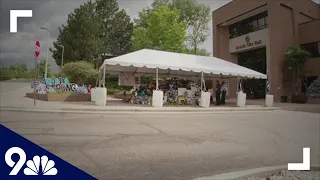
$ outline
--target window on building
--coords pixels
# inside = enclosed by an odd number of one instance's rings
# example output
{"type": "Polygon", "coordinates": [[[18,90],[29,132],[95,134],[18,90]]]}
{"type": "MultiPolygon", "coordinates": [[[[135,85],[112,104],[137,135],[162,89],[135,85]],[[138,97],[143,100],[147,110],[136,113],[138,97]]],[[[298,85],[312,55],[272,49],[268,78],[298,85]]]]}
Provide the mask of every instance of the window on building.
{"type": "Polygon", "coordinates": [[[268,27],[268,15],[267,17],[266,15],[265,20],[266,27],[268,27]]]}
{"type": "Polygon", "coordinates": [[[252,28],[253,31],[257,30],[259,25],[258,26],[258,22],[255,20],[253,20],[250,24],[252,28]]]}
{"type": "Polygon", "coordinates": [[[233,24],[229,26],[230,38],[232,38],[247,34],[251,32],[252,32],[263,29],[268,27],[267,11],[264,12],[246,19],[233,24]]]}
{"type": "Polygon", "coordinates": [[[266,27],[265,18],[261,18],[259,19],[258,19],[257,23],[258,21],[258,29],[264,29],[266,27]]]}
{"type": "Polygon", "coordinates": [[[320,57],[320,41],[316,42],[315,42],[304,44],[301,45],[301,48],[310,52],[313,58],[316,57],[320,57]]]}

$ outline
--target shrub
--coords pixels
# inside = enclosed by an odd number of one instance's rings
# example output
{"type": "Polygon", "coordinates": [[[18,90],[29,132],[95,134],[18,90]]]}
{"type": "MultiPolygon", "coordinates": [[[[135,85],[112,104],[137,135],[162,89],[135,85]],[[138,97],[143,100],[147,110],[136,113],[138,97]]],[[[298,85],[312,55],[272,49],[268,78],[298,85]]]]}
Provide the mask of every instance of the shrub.
{"type": "Polygon", "coordinates": [[[0,73],[0,81],[10,80],[10,79],[14,78],[13,74],[11,70],[7,68],[1,68],[0,73]]]}
{"type": "Polygon", "coordinates": [[[86,84],[86,85],[90,84],[91,85],[95,85],[95,83],[98,77],[98,70],[94,69],[93,65],[87,62],[83,61],[80,61],[76,62],[71,62],[64,65],[62,69],[62,73],[68,78],[70,82],[74,82],[78,84],[79,85],[86,84]]]}

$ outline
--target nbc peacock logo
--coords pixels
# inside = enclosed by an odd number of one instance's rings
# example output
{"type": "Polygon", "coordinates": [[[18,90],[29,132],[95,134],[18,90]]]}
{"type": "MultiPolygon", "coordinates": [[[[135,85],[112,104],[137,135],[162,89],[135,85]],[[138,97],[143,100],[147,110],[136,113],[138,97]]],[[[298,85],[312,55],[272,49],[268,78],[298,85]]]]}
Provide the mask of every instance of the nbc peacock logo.
{"type": "Polygon", "coordinates": [[[34,156],[32,160],[28,160],[26,163],[26,156],[27,158],[25,151],[19,147],[12,147],[6,152],[5,157],[5,161],[8,166],[12,168],[11,172],[9,174],[10,176],[14,176],[18,174],[22,167],[25,165],[27,166],[23,171],[25,175],[46,175],[44,176],[51,175],[57,175],[58,171],[54,166],[55,166],[55,162],[52,160],[48,160],[50,159],[46,156],[44,154],[41,158],[37,155],[34,156]],[[13,154],[17,154],[19,156],[19,160],[17,161],[13,160],[12,158],[13,154]]]}
{"type": "Polygon", "coordinates": [[[58,171],[54,166],[55,166],[55,162],[53,160],[49,160],[47,156],[43,156],[42,155],[41,160],[39,156],[35,156],[34,155],[33,160],[28,160],[26,164],[27,167],[24,170],[24,174],[27,175],[39,175],[40,173],[43,175],[55,175],[59,172],[58,171]],[[40,167],[41,165],[41,169],[40,167]]]}

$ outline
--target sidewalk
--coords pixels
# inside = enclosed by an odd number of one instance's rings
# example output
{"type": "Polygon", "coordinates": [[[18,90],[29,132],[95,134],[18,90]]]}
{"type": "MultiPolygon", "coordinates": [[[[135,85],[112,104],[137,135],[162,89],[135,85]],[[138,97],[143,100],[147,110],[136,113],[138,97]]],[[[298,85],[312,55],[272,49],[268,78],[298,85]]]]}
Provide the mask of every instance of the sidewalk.
{"type": "Polygon", "coordinates": [[[202,108],[198,106],[167,106],[160,108],[152,107],[144,105],[126,104],[122,104],[121,101],[118,102],[114,99],[110,97],[107,102],[107,106],[97,106],[92,102],[51,102],[36,100],[36,106],[34,106],[34,100],[30,98],[24,97],[27,92],[32,92],[32,90],[28,84],[27,86],[1,93],[1,99],[0,108],[3,110],[8,109],[6,110],[41,111],[59,111],[92,112],[216,112],[239,111],[257,111],[286,110],[293,110],[297,108],[314,108],[318,106],[306,104],[303,105],[287,103],[275,103],[273,107],[264,107],[264,101],[258,100],[248,100],[247,106],[243,107],[235,107],[235,103],[233,99],[229,100],[229,104],[225,106],[214,106],[207,108],[202,108]]]}

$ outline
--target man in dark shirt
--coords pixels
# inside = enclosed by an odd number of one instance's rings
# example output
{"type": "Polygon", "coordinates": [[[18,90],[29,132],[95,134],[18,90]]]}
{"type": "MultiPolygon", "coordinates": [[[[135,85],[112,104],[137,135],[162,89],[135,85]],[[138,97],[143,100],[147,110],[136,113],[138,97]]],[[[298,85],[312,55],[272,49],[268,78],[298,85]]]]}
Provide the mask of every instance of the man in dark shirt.
{"type": "Polygon", "coordinates": [[[216,90],[216,105],[220,105],[221,102],[220,101],[221,87],[221,86],[218,80],[217,79],[216,90]]]}

